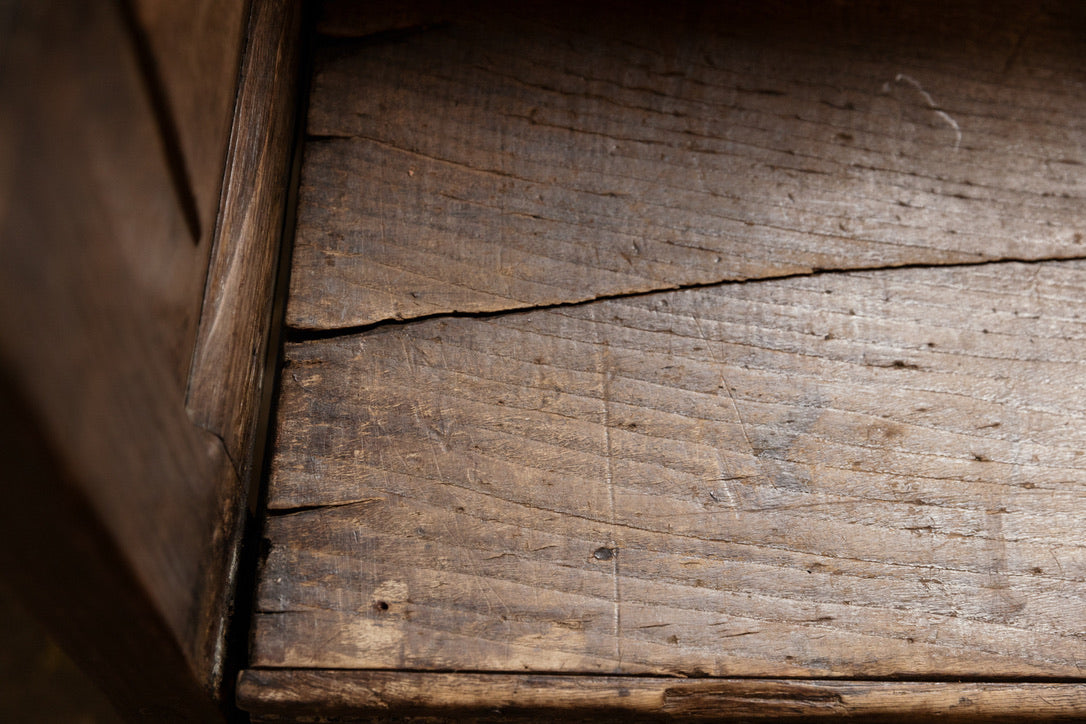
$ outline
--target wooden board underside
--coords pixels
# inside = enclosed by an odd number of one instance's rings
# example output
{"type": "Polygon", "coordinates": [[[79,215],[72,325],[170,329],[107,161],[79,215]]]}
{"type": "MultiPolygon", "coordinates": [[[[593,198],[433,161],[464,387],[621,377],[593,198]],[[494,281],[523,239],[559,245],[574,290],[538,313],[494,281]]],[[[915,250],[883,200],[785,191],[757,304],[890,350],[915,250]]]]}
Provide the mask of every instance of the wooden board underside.
{"type": "MultiPolygon", "coordinates": [[[[420,27],[356,40],[326,39],[317,51],[287,324],[301,328],[339,328],[454,311],[498,310],[694,284],[782,275],[811,269],[867,268],[1008,258],[1041,259],[1082,255],[1086,104],[1086,18],[1081,5],[1066,3],[1040,11],[1020,4],[932,3],[877,5],[858,3],[719,3],[700,8],[679,2],[654,10],[629,6],[458,7],[453,15],[420,16],[420,27]]],[[[322,31],[346,36],[354,32],[330,12],[322,31]]]]}
{"type": "Polygon", "coordinates": [[[495,317],[437,319],[287,346],[266,532],[270,544],[259,585],[252,666],[308,668],[362,668],[788,677],[800,676],[1079,677],[1086,658],[1086,555],[1081,538],[1086,497],[1083,367],[1086,263],[1068,262],[828,274],[666,293],[495,317]]]}

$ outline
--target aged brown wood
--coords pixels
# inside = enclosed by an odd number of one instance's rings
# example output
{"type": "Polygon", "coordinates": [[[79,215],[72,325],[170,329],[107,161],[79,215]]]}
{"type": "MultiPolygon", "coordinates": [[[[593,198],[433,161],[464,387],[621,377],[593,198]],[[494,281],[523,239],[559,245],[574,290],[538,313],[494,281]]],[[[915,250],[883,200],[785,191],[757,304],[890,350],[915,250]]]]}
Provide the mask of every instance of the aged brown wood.
{"type": "Polygon", "coordinates": [[[177,385],[187,386],[197,332],[223,178],[223,169],[235,103],[239,67],[248,5],[247,0],[201,0],[176,4],[167,0],[122,0],[115,4],[131,15],[129,44],[136,56],[143,87],[154,114],[160,154],[166,161],[180,212],[200,252],[199,262],[187,265],[185,304],[176,310],[184,315],[175,324],[179,363],[176,368],[177,385]],[[187,184],[186,190],[177,187],[187,184]]]}
{"type": "Polygon", "coordinates": [[[695,4],[415,4],[331,2],[322,9],[287,323],[304,332],[286,349],[250,660],[239,681],[239,702],[260,721],[368,720],[370,716],[763,719],[856,716],[869,720],[1073,718],[1084,714],[1086,554],[1079,539],[1086,496],[1082,386],[1086,276],[1081,205],[1086,14],[1081,6],[922,2],[894,8],[852,2],[695,4]]]}
{"type": "Polygon", "coordinates": [[[423,715],[502,721],[524,717],[538,721],[542,715],[559,716],[565,721],[586,719],[607,721],[652,719],[758,721],[838,719],[848,715],[850,721],[927,721],[936,716],[940,722],[1011,721],[1074,721],[1086,715],[1086,688],[1076,684],[1044,683],[955,683],[764,680],[684,680],[644,677],[587,677],[442,673],[273,670],[244,671],[239,688],[240,702],[262,722],[286,721],[318,711],[343,721],[423,715]]]}
{"type": "Polygon", "coordinates": [[[886,5],[824,1],[797,6],[793,3],[533,4],[424,5],[398,14],[381,4],[375,16],[332,2],[320,29],[339,36],[394,30],[353,41],[329,40],[318,50],[288,320],[294,327],[328,329],[454,311],[498,310],[637,291],[828,269],[1010,258],[1039,259],[1083,255],[1083,191],[1086,23],[1083,4],[1063,2],[1039,8],[1010,2],[927,2],[886,5]]]}
{"type": "Polygon", "coordinates": [[[443,318],[287,346],[266,528],[269,548],[259,584],[251,663],[256,667],[508,671],[776,677],[1080,677],[1086,657],[1086,554],[1080,541],[1086,494],[1086,428],[1082,424],[1086,262],[1066,262],[828,274],[646,296],[486,318],[443,318]]]}
{"type": "Polygon", "coordinates": [[[214,130],[230,122],[243,3],[203,3],[180,25],[168,26],[172,11],[148,20],[152,40],[136,37],[123,3],[17,2],[4,10],[0,65],[0,337],[0,438],[9,469],[0,526],[5,575],[78,662],[97,680],[126,718],[137,721],[214,721],[222,716],[218,704],[239,522],[245,494],[222,440],[193,423],[186,408],[186,386],[203,291],[225,136],[214,130]],[[157,62],[192,164],[194,188],[209,222],[196,245],[189,230],[144,53],[143,44],[162,52],[157,62]],[[217,23],[227,34],[202,32],[217,23]]]}
{"type": "Polygon", "coordinates": [[[247,52],[244,62],[222,208],[189,385],[188,406],[194,421],[221,437],[243,480],[249,479],[265,370],[295,128],[301,37],[301,4],[292,0],[254,3],[247,52]]]}
{"type": "MultiPolygon", "coordinates": [[[[211,653],[202,649],[212,643],[222,612],[201,610],[205,604],[221,605],[214,588],[190,574],[190,584],[208,599],[203,603],[186,593],[172,603],[174,610],[163,611],[163,594],[176,595],[133,568],[133,550],[102,522],[102,512],[95,507],[97,490],[87,491],[87,475],[100,470],[81,467],[82,462],[36,415],[31,403],[21,397],[11,379],[0,379],[0,452],[6,461],[4,506],[0,506],[0,525],[3,535],[0,559],[7,585],[98,686],[126,721],[207,723],[225,720],[213,703],[211,653]],[[190,619],[178,623],[177,615],[190,619]]],[[[214,560],[202,555],[209,576],[224,575],[214,560]]],[[[141,551],[145,557],[161,563],[160,550],[141,551]]],[[[150,517],[145,509],[133,506],[128,515],[150,517]]],[[[221,465],[222,476],[232,473],[227,465],[221,465]]],[[[213,441],[208,441],[208,452],[214,455],[213,441]]]]}
{"type": "Polygon", "coordinates": [[[218,213],[224,163],[234,110],[240,60],[249,5],[248,0],[198,0],[179,3],[168,0],[121,0],[132,5],[137,21],[146,38],[154,73],[162,85],[167,107],[177,131],[177,139],[195,199],[202,238],[209,239],[218,213]]]}

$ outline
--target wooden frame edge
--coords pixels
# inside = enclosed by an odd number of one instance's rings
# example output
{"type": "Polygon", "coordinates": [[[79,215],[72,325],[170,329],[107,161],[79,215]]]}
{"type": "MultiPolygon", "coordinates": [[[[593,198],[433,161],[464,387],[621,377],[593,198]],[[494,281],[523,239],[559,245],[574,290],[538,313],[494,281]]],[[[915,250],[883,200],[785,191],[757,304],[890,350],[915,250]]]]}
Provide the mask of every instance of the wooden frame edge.
{"type": "Polygon", "coordinates": [[[212,583],[208,588],[205,612],[209,625],[204,646],[210,667],[205,684],[224,707],[233,707],[233,676],[239,664],[232,664],[229,637],[235,610],[242,542],[247,519],[245,511],[259,466],[255,453],[265,401],[267,358],[276,352],[272,347],[275,299],[294,148],[302,43],[302,3],[298,0],[271,0],[251,2],[214,241],[186,397],[186,409],[192,422],[214,437],[231,463],[220,486],[223,530],[218,531],[216,557],[208,562],[212,583]]]}
{"type": "Polygon", "coordinates": [[[221,438],[244,484],[252,479],[254,443],[257,433],[271,331],[284,220],[287,210],[301,72],[302,4],[299,0],[269,0],[252,4],[213,249],[187,395],[187,406],[191,420],[221,438]]]}
{"type": "Polygon", "coordinates": [[[293,721],[292,717],[337,717],[337,721],[383,717],[421,716],[528,718],[559,716],[564,719],[667,719],[690,720],[719,719],[804,721],[846,717],[868,721],[926,720],[935,717],[945,722],[1008,720],[1079,720],[1086,715],[1086,683],[1046,682],[954,682],[763,679],[685,679],[658,677],[451,673],[276,669],[251,669],[241,672],[238,685],[238,704],[253,715],[253,721],[293,721]]]}

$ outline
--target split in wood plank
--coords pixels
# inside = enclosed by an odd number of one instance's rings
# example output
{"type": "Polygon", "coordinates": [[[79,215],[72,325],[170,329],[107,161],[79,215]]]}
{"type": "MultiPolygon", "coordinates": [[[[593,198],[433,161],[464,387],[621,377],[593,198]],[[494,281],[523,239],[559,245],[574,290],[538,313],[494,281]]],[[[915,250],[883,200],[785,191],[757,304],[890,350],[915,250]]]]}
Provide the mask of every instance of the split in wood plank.
{"type": "MultiPolygon", "coordinates": [[[[1085,6],[1066,3],[1040,11],[1015,4],[925,2],[891,7],[820,1],[802,11],[789,3],[679,4],[655,10],[629,3],[570,8],[561,4],[469,5],[443,15],[441,3],[423,4],[413,33],[398,14],[387,21],[401,32],[350,40],[326,38],[317,52],[287,323],[297,328],[334,329],[456,311],[499,310],[729,280],[755,279],[807,271],[990,260],[1064,258],[1083,255],[1086,106],[1081,70],[1086,53],[1085,6]]],[[[338,3],[328,5],[321,29],[339,36],[374,30],[338,3]]]]}

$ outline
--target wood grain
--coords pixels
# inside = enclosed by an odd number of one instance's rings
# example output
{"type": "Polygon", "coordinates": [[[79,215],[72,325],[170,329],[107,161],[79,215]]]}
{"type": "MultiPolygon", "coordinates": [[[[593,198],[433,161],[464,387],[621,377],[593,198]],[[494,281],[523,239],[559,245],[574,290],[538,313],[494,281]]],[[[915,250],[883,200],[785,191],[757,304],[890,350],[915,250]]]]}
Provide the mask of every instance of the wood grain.
{"type": "Polygon", "coordinates": [[[508,721],[561,716],[563,721],[668,720],[759,721],[847,719],[851,721],[929,721],[936,716],[940,722],[1013,721],[1074,721],[1086,714],[1086,688],[1077,684],[1043,683],[957,683],[760,680],[682,680],[646,677],[584,677],[440,673],[274,670],[243,671],[239,687],[240,704],[259,722],[294,721],[317,710],[340,721],[400,720],[404,716],[434,716],[456,721],[508,721]]]}
{"type": "Polygon", "coordinates": [[[988,260],[1064,258],[1082,255],[1084,190],[1086,15],[1081,4],[1059,3],[1040,10],[1011,3],[912,3],[890,7],[828,1],[811,3],[621,4],[468,5],[449,15],[438,2],[415,8],[413,28],[384,12],[355,28],[351,19],[365,16],[332,2],[320,29],[338,36],[394,29],[352,40],[326,38],[316,59],[288,321],[300,329],[334,329],[454,311],[500,310],[726,280],[752,279],[816,270],[988,260]]]}
{"type": "Polygon", "coordinates": [[[301,4],[292,0],[254,3],[243,67],[223,198],[190,378],[187,404],[192,420],[221,437],[242,481],[249,481],[257,425],[261,409],[272,317],[297,114],[301,33],[301,4]]]}
{"type": "Polygon", "coordinates": [[[287,346],[269,496],[268,551],[259,586],[252,654],[253,666],[779,677],[1080,677],[1086,660],[1085,553],[1081,540],[1086,491],[1086,429],[1082,422],[1086,263],[1068,262],[828,274],[652,295],[492,317],[438,319],[287,346]]]}

